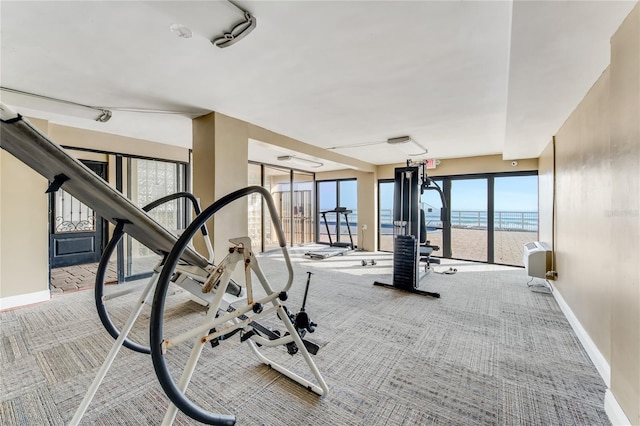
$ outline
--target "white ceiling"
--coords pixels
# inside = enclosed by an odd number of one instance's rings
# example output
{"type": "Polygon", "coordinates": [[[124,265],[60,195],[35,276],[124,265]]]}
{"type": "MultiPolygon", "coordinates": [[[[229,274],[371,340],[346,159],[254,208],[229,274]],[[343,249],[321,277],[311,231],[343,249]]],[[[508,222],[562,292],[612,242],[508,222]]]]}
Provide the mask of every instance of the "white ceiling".
{"type": "MultiPolygon", "coordinates": [[[[86,104],[114,108],[113,118],[105,124],[92,121],[99,113],[4,92],[1,99],[25,114],[50,119],[55,122],[190,147],[192,117],[214,110],[311,144],[375,164],[404,162],[413,147],[384,144],[389,137],[408,135],[429,149],[429,158],[449,158],[502,153],[506,160],[537,156],[609,63],[609,40],[636,1],[237,1],[257,19],[257,28],[237,44],[220,50],[208,41],[241,20],[241,14],[228,1],[158,2],[116,2],[0,1],[1,29],[1,86],[86,104]],[[178,38],[168,27],[177,23],[189,26],[194,36],[188,39],[178,38]],[[116,107],[184,112],[180,115],[119,111],[116,107]],[[339,147],[372,142],[382,143],[353,149],[339,147]]],[[[261,160],[269,149],[262,144],[251,143],[250,159],[261,160]]]]}

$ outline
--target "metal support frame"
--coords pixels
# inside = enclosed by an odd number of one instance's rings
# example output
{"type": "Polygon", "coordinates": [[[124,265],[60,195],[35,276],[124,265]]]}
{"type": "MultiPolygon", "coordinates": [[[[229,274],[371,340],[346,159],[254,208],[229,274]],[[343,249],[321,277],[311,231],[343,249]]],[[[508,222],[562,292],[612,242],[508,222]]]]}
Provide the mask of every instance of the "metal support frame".
{"type": "MultiPolygon", "coordinates": [[[[54,180],[56,175],[63,173],[70,178],[61,185],[66,191],[118,226],[114,238],[120,239],[125,232],[164,258],[154,269],[154,273],[139,297],[122,330],[115,330],[117,337],[109,353],[71,421],[72,426],[80,421],[153,291],[150,325],[150,351],[158,379],[170,400],[182,411],[196,420],[211,424],[234,424],[235,416],[211,414],[185,398],[184,393],[204,343],[229,332],[239,331],[260,360],[319,395],[327,394],[328,388],[310,356],[309,346],[314,354],[319,347],[303,340],[304,331],[295,328],[287,309],[281,304],[293,283],[293,268],[286,247],[286,241],[271,194],[264,187],[254,186],[240,189],[224,196],[197,215],[178,239],[120,193],[68,154],[61,147],[41,133],[27,121],[4,105],[0,104],[0,121],[3,133],[2,148],[49,180],[54,180]],[[249,236],[232,240],[234,246],[219,267],[197,253],[191,245],[193,236],[202,230],[207,241],[205,224],[218,210],[236,200],[257,192],[265,199],[283,254],[288,274],[286,282],[280,291],[274,291],[262,272],[252,251],[249,236]],[[205,330],[202,325],[182,336],[185,341],[199,337],[201,344],[193,350],[178,387],[173,381],[164,360],[165,351],[179,339],[165,340],[163,334],[163,315],[168,286],[188,282],[183,288],[203,300],[210,307],[205,330]],[[290,353],[301,352],[318,384],[314,384],[284,367],[272,362],[259,351],[254,343],[267,347],[285,345],[290,353]],[[289,334],[281,337],[265,333],[265,328],[254,321],[267,314],[277,312],[289,334]],[[225,293],[228,288],[239,287],[230,277],[236,264],[241,260],[245,268],[246,296],[235,291],[240,297],[225,293]],[[251,282],[251,272],[256,275],[267,295],[255,301],[251,282]],[[256,330],[262,331],[269,339],[254,335],[256,330]],[[211,328],[224,326],[221,330],[212,332],[211,328]],[[269,308],[263,309],[264,304],[271,304],[269,308]],[[231,307],[232,302],[242,306],[231,307]],[[218,312],[223,314],[213,319],[218,312]]],[[[109,295],[101,295],[97,303],[129,293],[129,288],[109,295]]],[[[96,275],[96,285],[104,286],[103,273],[96,275]]],[[[172,422],[174,408],[169,408],[165,421],[172,422]]],[[[107,252],[112,253],[118,244],[114,241],[107,252]]],[[[110,260],[104,253],[100,263],[110,260]]],[[[117,173],[119,182],[121,188],[121,173],[117,173]]],[[[209,240],[210,260],[213,255],[209,240]]],[[[117,161],[120,172],[122,163],[117,161]]]]}
{"type": "MultiPolygon", "coordinates": [[[[223,197],[207,208],[187,227],[167,257],[155,291],[151,315],[151,353],[157,377],[166,394],[176,407],[195,420],[208,424],[221,425],[235,424],[235,417],[206,411],[191,401],[184,395],[204,345],[216,339],[218,343],[236,332],[241,332],[241,340],[249,342],[252,350],[261,361],[320,396],[328,392],[327,386],[311,357],[305,341],[292,322],[287,310],[280,302],[291,288],[293,280],[293,269],[287,249],[281,224],[277,219],[277,212],[269,192],[263,187],[254,186],[238,190],[223,197]],[[215,289],[206,318],[200,325],[176,336],[164,335],[164,305],[173,272],[179,265],[182,254],[189,244],[197,229],[219,210],[231,202],[255,192],[260,193],[264,198],[273,221],[288,272],[288,279],[280,292],[273,289],[260,267],[251,247],[251,241],[248,236],[229,240],[234,246],[229,249],[229,253],[217,267],[213,265],[211,273],[203,284],[202,290],[215,289]],[[258,350],[256,343],[265,347],[286,346],[288,350],[294,344],[296,349],[293,353],[300,352],[316,380],[315,384],[271,360],[258,350]],[[177,384],[171,375],[166,357],[178,344],[193,342],[191,355],[177,384]],[[262,317],[277,312],[289,334],[280,337],[276,335],[266,339],[254,333],[264,329],[256,321],[262,317]],[[231,280],[231,275],[240,261],[244,267],[246,297],[238,298],[227,294],[226,290],[231,280]],[[266,296],[254,300],[251,272],[258,278],[266,296]]],[[[171,424],[173,413],[167,413],[164,424],[171,424]]]]}

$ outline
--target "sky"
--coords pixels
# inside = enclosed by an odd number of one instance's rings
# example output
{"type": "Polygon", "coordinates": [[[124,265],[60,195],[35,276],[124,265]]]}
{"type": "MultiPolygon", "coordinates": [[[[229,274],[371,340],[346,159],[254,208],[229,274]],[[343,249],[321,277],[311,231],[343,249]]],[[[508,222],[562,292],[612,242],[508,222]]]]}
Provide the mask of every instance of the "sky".
{"type": "MultiPolygon", "coordinates": [[[[537,176],[533,176],[497,177],[494,181],[494,205],[496,211],[538,211],[538,197],[537,176]]],[[[487,211],[487,179],[452,180],[452,201],[451,210],[457,210],[487,211]]],[[[381,184],[380,191],[381,209],[393,209],[393,183],[381,184]]],[[[423,194],[422,201],[436,208],[440,208],[442,204],[437,191],[429,190],[423,194]]]]}

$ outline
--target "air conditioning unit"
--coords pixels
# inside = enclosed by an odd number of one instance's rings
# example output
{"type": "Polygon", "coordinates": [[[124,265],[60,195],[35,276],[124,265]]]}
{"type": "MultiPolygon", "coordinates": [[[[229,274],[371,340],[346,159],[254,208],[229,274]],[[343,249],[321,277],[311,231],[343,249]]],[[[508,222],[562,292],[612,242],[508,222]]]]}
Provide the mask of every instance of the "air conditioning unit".
{"type": "Polygon", "coordinates": [[[547,279],[547,271],[551,271],[551,265],[552,255],[550,246],[546,243],[540,242],[531,242],[525,244],[524,247],[523,261],[527,275],[533,277],[547,279]]]}

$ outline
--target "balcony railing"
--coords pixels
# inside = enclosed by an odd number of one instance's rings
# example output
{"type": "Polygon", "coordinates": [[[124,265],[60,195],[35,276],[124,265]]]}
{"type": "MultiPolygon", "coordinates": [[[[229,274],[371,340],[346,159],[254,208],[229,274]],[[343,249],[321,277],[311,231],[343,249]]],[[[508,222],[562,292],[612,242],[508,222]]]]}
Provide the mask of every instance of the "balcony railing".
{"type": "MultiPolygon", "coordinates": [[[[515,231],[538,232],[538,212],[524,211],[496,211],[494,214],[494,230],[507,231],[515,231]]],[[[487,229],[487,211],[455,210],[451,212],[451,226],[455,228],[478,229],[487,229]]],[[[382,233],[392,233],[393,227],[393,211],[389,209],[380,210],[380,225],[382,233]]],[[[439,210],[426,213],[426,218],[427,226],[436,229],[442,227],[439,210]]]]}

